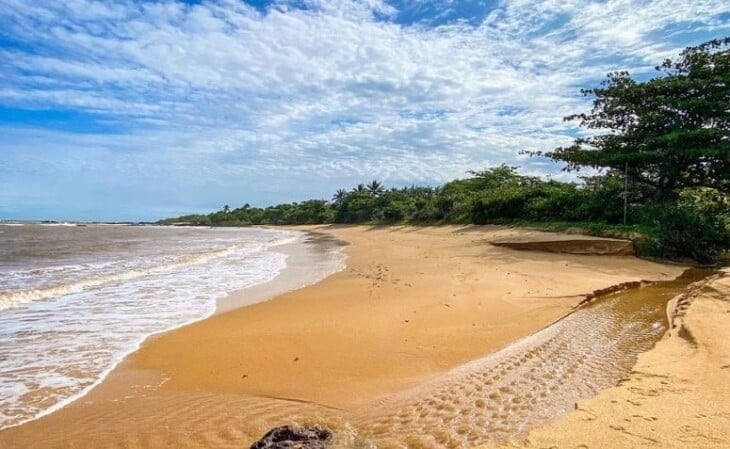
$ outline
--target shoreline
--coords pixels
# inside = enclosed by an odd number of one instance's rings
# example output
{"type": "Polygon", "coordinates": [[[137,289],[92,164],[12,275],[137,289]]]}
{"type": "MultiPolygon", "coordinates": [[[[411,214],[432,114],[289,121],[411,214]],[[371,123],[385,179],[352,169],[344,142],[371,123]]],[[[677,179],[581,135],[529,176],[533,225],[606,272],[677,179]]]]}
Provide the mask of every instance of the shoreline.
{"type": "MultiPolygon", "coordinates": [[[[215,311],[211,316],[217,315],[268,300],[285,293],[312,285],[337,272],[345,269],[346,254],[341,250],[350,243],[309,231],[296,231],[302,234],[296,241],[270,247],[268,251],[283,253],[287,256],[285,268],[281,271],[271,280],[242,289],[232,291],[217,300],[215,311]]],[[[291,229],[272,227],[262,227],[262,229],[284,230],[291,231],[291,229]]]]}
{"type": "Polygon", "coordinates": [[[215,300],[215,308],[211,313],[163,330],[157,331],[145,336],[135,344],[132,349],[115,358],[110,366],[101,372],[96,380],[81,391],[51,406],[36,416],[7,427],[0,428],[0,432],[28,424],[57,412],[82,399],[106,381],[110,374],[123,364],[149,341],[166,334],[177,331],[185,327],[223,313],[267,300],[284,293],[311,285],[344,268],[344,258],[342,254],[335,254],[342,242],[334,240],[320,239],[313,233],[305,231],[295,231],[299,233],[295,241],[283,243],[269,247],[264,251],[283,253],[287,258],[286,266],[270,280],[244,288],[232,291],[215,300]],[[302,271],[299,265],[305,263],[318,266],[314,274],[302,271]]]}
{"type": "MultiPolygon", "coordinates": [[[[175,365],[182,354],[179,352],[181,349],[189,350],[191,342],[198,342],[212,336],[215,326],[229,326],[228,331],[238,329],[245,324],[241,322],[242,315],[254,315],[248,323],[256,323],[256,320],[270,319],[272,313],[296,316],[297,312],[308,311],[307,306],[315,306],[312,297],[326,293],[325,290],[332,290],[332,287],[340,287],[340,297],[345,290],[351,293],[356,292],[363,302],[379,302],[390,311],[410,316],[406,310],[419,303],[417,296],[431,296],[436,291],[447,293],[438,282],[429,282],[430,275],[442,277],[439,280],[450,280],[449,290],[466,284],[467,288],[458,295],[455,293],[451,297],[444,295],[445,300],[456,301],[452,298],[470,293],[474,299],[474,289],[485,282],[473,278],[481,275],[479,259],[486,248],[481,240],[474,240],[473,237],[483,237],[481,234],[493,232],[501,234],[519,233],[519,231],[504,228],[453,227],[414,229],[413,228],[391,228],[386,229],[365,228],[365,227],[286,227],[284,229],[329,232],[340,240],[355,241],[345,252],[355,254],[348,256],[346,268],[314,284],[293,292],[280,294],[270,300],[239,309],[221,311],[213,316],[166,334],[157,335],[148,339],[140,350],[127,357],[127,359],[118,367],[118,373],[111,373],[115,379],[106,382],[91,394],[93,397],[64,409],[50,416],[55,423],[68,423],[68,420],[78,419],[79,416],[88,416],[93,410],[84,410],[85,407],[95,409],[101,401],[108,408],[116,397],[126,398],[122,392],[136,385],[130,384],[129,379],[133,379],[146,390],[142,398],[171,396],[202,393],[219,396],[221,395],[244,395],[246,397],[283,397],[299,401],[324,403],[334,407],[351,407],[351,405],[401,390],[409,385],[414,385],[474,358],[477,353],[481,356],[519,338],[522,338],[565,316],[576,304],[575,299],[596,289],[575,291],[578,285],[606,287],[606,279],[624,279],[627,274],[634,273],[629,276],[635,280],[643,280],[645,278],[669,279],[673,277],[670,273],[678,274],[680,269],[676,267],[668,267],[630,258],[626,260],[617,260],[611,257],[601,259],[585,260],[591,256],[525,254],[519,256],[502,249],[491,248],[486,252],[499,257],[502,259],[495,261],[498,267],[517,266],[515,274],[522,274],[521,269],[525,274],[529,272],[532,279],[539,277],[539,270],[533,270],[537,265],[543,268],[554,266],[554,258],[567,260],[571,264],[570,270],[557,270],[569,273],[577,269],[580,273],[574,273],[568,287],[574,289],[568,295],[559,295],[561,288],[554,292],[555,288],[549,287],[547,280],[529,283],[528,288],[513,284],[508,278],[505,284],[505,279],[500,280],[492,278],[492,281],[499,281],[500,287],[508,287],[500,297],[494,298],[494,303],[489,305],[490,310],[494,311],[496,306],[502,312],[509,312],[505,318],[491,323],[501,328],[490,334],[491,339],[487,345],[481,344],[477,350],[471,347],[467,354],[445,348],[437,350],[435,345],[432,350],[424,347],[420,357],[422,362],[415,363],[406,373],[391,370],[400,366],[395,360],[405,361],[408,357],[391,357],[389,348],[378,355],[386,358],[385,364],[377,358],[355,357],[355,365],[368,361],[377,361],[377,369],[390,368],[387,372],[378,371],[376,378],[384,376],[397,377],[396,381],[387,385],[375,385],[375,388],[367,388],[361,393],[361,397],[355,399],[349,387],[346,392],[339,393],[339,402],[336,394],[324,394],[325,397],[314,397],[308,391],[322,383],[323,379],[309,379],[304,387],[292,391],[282,391],[281,384],[286,384],[286,380],[292,381],[292,377],[283,376],[275,370],[272,371],[279,378],[260,381],[259,386],[252,390],[240,387],[240,376],[236,376],[236,385],[230,385],[230,379],[218,379],[219,383],[210,383],[209,374],[199,371],[190,375],[198,363],[207,360],[210,364],[202,363],[203,366],[216,366],[222,363],[214,361],[220,359],[205,359],[210,353],[215,351],[223,355],[230,365],[232,351],[235,352],[234,348],[220,348],[220,345],[207,346],[205,351],[196,349],[195,357],[203,357],[185,362],[185,371],[175,371],[175,365]],[[401,281],[401,285],[385,286],[387,279],[393,282],[393,275],[378,267],[377,258],[382,257],[386,263],[389,257],[397,259],[397,254],[388,256],[379,251],[390,246],[397,246],[401,240],[426,243],[426,246],[418,246],[418,252],[422,257],[411,258],[413,262],[399,267],[398,270],[411,271],[410,275],[429,285],[416,286],[417,294],[408,296],[412,298],[408,307],[386,303],[382,303],[383,298],[371,298],[378,295],[380,288],[388,290],[388,293],[404,293],[407,288],[401,281]],[[472,271],[447,273],[457,278],[451,279],[439,271],[439,256],[428,254],[434,252],[448,253],[456,248],[462,256],[453,256],[459,260],[455,264],[448,262],[448,270],[471,264],[472,271]],[[354,260],[352,265],[351,258],[358,259],[360,252],[370,239],[370,259],[363,266],[362,260],[354,260]],[[516,326],[508,317],[523,318],[527,313],[529,323],[516,326]],[[437,248],[428,248],[429,240],[438,240],[440,246],[437,248]],[[592,267],[593,262],[604,267],[596,272],[592,267]],[[626,270],[624,262],[631,262],[635,267],[626,270]],[[510,298],[512,286],[517,290],[515,293],[522,294],[510,298]],[[445,356],[435,362],[428,355],[445,356]],[[280,386],[272,390],[266,391],[267,384],[280,386]],[[183,334],[191,334],[190,329],[197,328],[195,335],[184,336],[183,334]],[[185,377],[192,377],[191,383],[180,380],[185,377]],[[551,294],[545,296],[534,295],[539,292],[551,294]],[[361,272],[353,274],[353,265],[361,272]],[[427,265],[429,268],[423,272],[417,271],[427,265]],[[449,239],[456,239],[460,243],[455,247],[452,246],[457,243],[449,239]],[[295,307],[303,301],[308,303],[300,307],[295,307]],[[345,393],[349,400],[343,401],[342,396],[345,393]],[[160,348],[160,341],[169,340],[160,348]],[[173,348],[177,347],[177,350],[169,351],[171,342],[173,348]],[[534,327],[538,319],[542,326],[534,327]],[[156,351],[150,349],[152,346],[158,346],[156,351]],[[385,242],[376,242],[374,240],[385,239],[385,242]],[[60,414],[68,415],[67,417],[59,417],[60,414]],[[184,341],[174,341],[181,337],[184,341]],[[286,310],[293,307],[296,311],[286,310]],[[543,315],[547,313],[550,319],[543,315]],[[587,277],[591,279],[578,279],[587,277]],[[387,234],[395,234],[394,237],[387,234]]],[[[455,321],[462,324],[452,329],[449,319],[443,319],[444,308],[440,299],[431,298],[423,308],[417,311],[427,314],[427,321],[432,324],[440,322],[445,329],[435,329],[428,325],[420,328],[416,335],[409,335],[424,344],[425,340],[435,341],[442,336],[455,342],[453,346],[459,348],[458,342],[465,340],[453,332],[460,332],[464,330],[461,325],[472,319],[474,304],[464,306],[466,310],[456,311],[461,312],[461,318],[455,321]],[[438,335],[433,339],[428,336],[435,331],[438,335]]],[[[372,341],[367,337],[380,338],[380,343],[392,343],[394,338],[382,338],[389,330],[403,333],[393,326],[394,323],[382,323],[383,320],[389,321],[380,315],[388,313],[388,310],[374,310],[367,307],[364,308],[356,302],[346,301],[346,306],[360,313],[363,313],[371,319],[379,319],[385,328],[379,329],[376,335],[361,335],[358,342],[351,339],[349,343],[362,344],[363,338],[367,343],[365,347],[371,346],[372,341]]],[[[265,366],[290,369],[298,356],[295,355],[286,362],[267,360],[267,351],[272,349],[271,342],[260,342],[270,346],[259,351],[263,371],[266,371],[265,366]]],[[[335,366],[323,368],[333,370],[333,374],[326,373],[328,381],[338,380],[331,375],[343,375],[342,369],[348,362],[347,360],[334,363],[335,366]]],[[[328,306],[339,305],[337,292],[329,292],[331,297],[324,299],[328,306]]],[[[302,330],[301,326],[296,330],[279,325],[277,329],[282,332],[288,330],[291,336],[302,330]]],[[[303,369],[306,378],[307,370],[310,376],[312,368],[300,363],[295,368],[303,369]]],[[[471,335],[471,339],[467,339],[467,343],[478,340],[484,333],[483,325],[481,334],[471,335]]],[[[513,272],[499,268],[495,268],[503,276],[509,277],[513,272]]],[[[369,325],[364,327],[361,324],[356,330],[351,328],[348,331],[368,331],[369,325]]],[[[332,337],[325,338],[314,336],[314,341],[326,341],[332,337]]],[[[0,442],[6,437],[8,432],[5,431],[0,432],[0,442]]],[[[279,350],[286,350],[286,345],[273,345],[279,350]]],[[[239,337],[236,334],[223,336],[234,340],[239,337]]],[[[325,357],[318,361],[334,362],[325,357]]],[[[341,354],[347,354],[349,350],[339,350],[341,354]]],[[[463,305],[453,304],[458,310],[463,305]]],[[[398,271],[395,273],[403,277],[404,273],[398,271]]],[[[20,427],[31,425],[40,421],[32,422],[20,427]]],[[[400,249],[408,249],[412,247],[406,245],[400,249]]],[[[408,350],[408,345],[403,345],[402,349],[408,350]]],[[[409,259],[408,254],[403,255],[407,261],[409,259]]],[[[276,324],[276,321],[269,321],[269,324],[276,324]]],[[[295,377],[300,382],[302,376],[295,377]]],[[[339,337],[347,338],[335,332],[339,337]]],[[[419,346],[410,346],[411,350],[419,346]]],[[[445,306],[451,310],[452,305],[445,306]]],[[[134,394],[130,400],[134,402],[134,394]]],[[[54,442],[64,441],[63,438],[54,442]]],[[[344,317],[352,316],[348,313],[344,317]]],[[[317,355],[310,351],[310,355],[317,355]]],[[[366,385],[366,387],[373,387],[373,385],[366,385]]],[[[42,421],[49,421],[46,417],[42,421]]]]}

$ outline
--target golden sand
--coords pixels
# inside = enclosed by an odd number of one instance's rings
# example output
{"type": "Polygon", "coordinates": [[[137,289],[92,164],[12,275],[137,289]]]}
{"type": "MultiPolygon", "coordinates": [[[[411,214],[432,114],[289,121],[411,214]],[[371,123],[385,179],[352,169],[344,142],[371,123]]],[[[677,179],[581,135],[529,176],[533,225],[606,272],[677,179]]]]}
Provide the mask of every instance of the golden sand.
{"type": "Polygon", "coordinates": [[[246,448],[268,428],[306,415],[325,422],[337,420],[336,409],[350,409],[420,383],[548,325],[562,316],[590,292],[628,281],[671,279],[681,274],[683,267],[662,265],[625,256],[593,256],[516,251],[488,244],[492,240],[528,237],[532,240],[554,240],[557,235],[494,227],[306,227],[350,242],[346,269],[317,284],[276,297],[270,301],[224,313],[149,340],[88,395],[56,413],[25,425],[0,432],[0,448],[108,447],[246,448]]]}

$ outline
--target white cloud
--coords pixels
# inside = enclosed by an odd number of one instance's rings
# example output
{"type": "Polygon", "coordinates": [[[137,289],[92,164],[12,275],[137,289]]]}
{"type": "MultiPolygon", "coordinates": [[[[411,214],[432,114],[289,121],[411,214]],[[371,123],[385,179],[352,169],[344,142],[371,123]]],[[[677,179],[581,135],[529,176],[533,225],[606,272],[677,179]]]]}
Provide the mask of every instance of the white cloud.
{"type": "MultiPolygon", "coordinates": [[[[12,107],[74,109],[125,124],[126,134],[89,136],[68,131],[40,132],[31,149],[21,150],[45,159],[59,170],[68,169],[50,156],[48,148],[61,146],[64,153],[82,155],[106,154],[87,178],[119,167],[134,167],[141,180],[168,166],[170,182],[186,183],[192,175],[230,183],[241,202],[256,196],[263,202],[307,197],[346,182],[375,177],[394,182],[437,182],[464,175],[466,169],[504,162],[517,162],[534,171],[546,171],[545,165],[517,157],[519,149],[547,149],[568,142],[576,127],[562,122],[562,116],[587,108],[577,89],[594,85],[609,71],[626,68],[648,73],[653,65],[699,37],[712,37],[730,31],[730,5],[720,0],[680,1],[612,0],[598,3],[580,0],[504,0],[475,27],[462,21],[435,27],[398,25],[394,7],[381,0],[307,0],[308,9],[299,9],[284,0],[264,13],[236,0],[205,1],[193,6],[171,1],[107,3],[89,0],[56,1],[4,0],[0,20],[5,36],[23,45],[0,50],[0,104],[12,107]],[[292,179],[290,190],[267,196],[256,189],[277,176],[292,179]]],[[[27,132],[7,129],[3,141],[15,148],[30,138],[27,132]]]]}

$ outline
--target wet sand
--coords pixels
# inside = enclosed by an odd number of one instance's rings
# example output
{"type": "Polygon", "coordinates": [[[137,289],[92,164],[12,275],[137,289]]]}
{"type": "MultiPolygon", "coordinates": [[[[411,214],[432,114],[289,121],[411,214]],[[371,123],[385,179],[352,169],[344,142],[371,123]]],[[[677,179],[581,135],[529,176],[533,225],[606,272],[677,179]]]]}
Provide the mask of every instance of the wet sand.
{"type": "MultiPolygon", "coordinates": [[[[58,447],[245,447],[271,427],[286,422],[319,422],[345,430],[348,425],[341,410],[358,410],[435,379],[454,367],[488,354],[555,321],[591,292],[628,281],[673,279],[683,271],[682,267],[662,265],[624,256],[595,256],[518,251],[489,245],[490,240],[520,237],[525,231],[493,227],[385,228],[353,227],[318,227],[313,229],[353,243],[344,250],[348,256],[346,269],[319,283],[252,306],[227,312],[153,339],[125,361],[92,393],[58,412],[26,425],[0,432],[0,446],[9,448],[58,447]]],[[[554,234],[530,232],[530,239],[555,239],[554,234]]]]}
{"type": "Polygon", "coordinates": [[[670,305],[669,312],[675,316],[672,328],[654,349],[641,355],[631,372],[620,385],[606,390],[594,397],[577,403],[576,410],[561,419],[531,433],[527,443],[508,447],[571,449],[631,448],[660,449],[718,449],[730,447],[730,269],[725,269],[708,283],[701,283],[670,305]]]}

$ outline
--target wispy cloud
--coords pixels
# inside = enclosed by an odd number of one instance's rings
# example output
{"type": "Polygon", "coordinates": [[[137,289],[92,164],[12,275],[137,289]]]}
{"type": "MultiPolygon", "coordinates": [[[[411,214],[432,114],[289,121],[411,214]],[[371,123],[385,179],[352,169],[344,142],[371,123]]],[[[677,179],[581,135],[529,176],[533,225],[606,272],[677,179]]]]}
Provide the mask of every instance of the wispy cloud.
{"type": "MultiPolygon", "coordinates": [[[[37,183],[51,175],[68,181],[66,200],[93,201],[78,193],[96,189],[155,193],[140,216],[153,217],[174,202],[181,209],[241,202],[264,203],[328,195],[331,189],[374,177],[393,183],[439,182],[463,175],[467,169],[504,162],[522,164],[533,173],[556,172],[560,167],[518,157],[519,149],[547,149],[567,142],[578,131],[561,117],[587,107],[577,90],[596,84],[607,71],[626,69],[645,77],[659,60],[677,53],[682,47],[730,32],[730,5],[720,0],[680,1],[643,1],[513,0],[500,2],[448,1],[438,10],[421,2],[400,2],[340,0],[276,1],[258,9],[238,0],[203,1],[199,3],[71,0],[64,1],[2,0],[0,11],[0,104],[9,109],[69,110],[88,114],[101,123],[115,124],[110,132],[2,125],[0,163],[0,215],[14,214],[18,190],[32,191],[40,203],[54,195],[37,183]]],[[[130,195],[120,195],[117,203],[105,201],[98,208],[108,216],[130,195]]]]}

